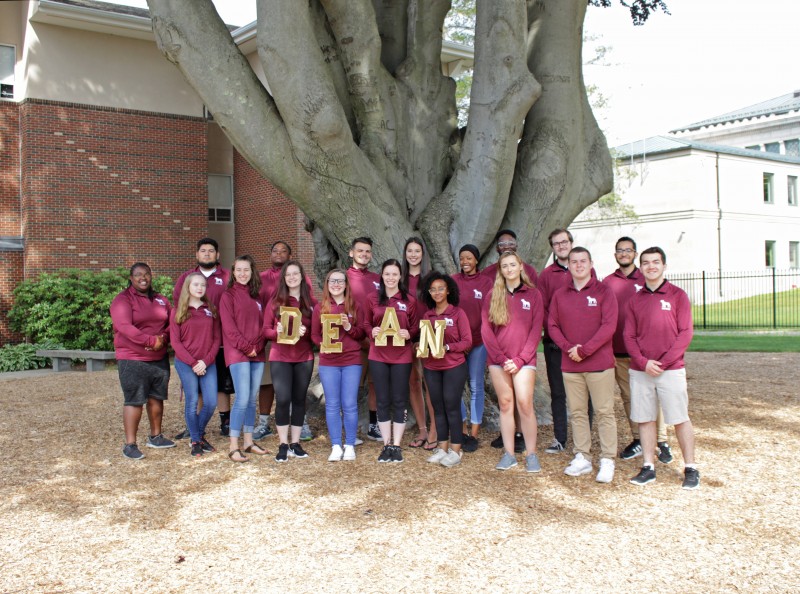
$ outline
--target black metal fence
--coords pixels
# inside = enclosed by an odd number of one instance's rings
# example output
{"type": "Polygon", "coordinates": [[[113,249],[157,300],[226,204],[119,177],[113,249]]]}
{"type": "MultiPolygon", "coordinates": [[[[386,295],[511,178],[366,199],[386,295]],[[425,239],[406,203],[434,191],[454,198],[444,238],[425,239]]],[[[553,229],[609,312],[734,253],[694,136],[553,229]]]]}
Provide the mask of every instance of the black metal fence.
{"type": "Polygon", "coordinates": [[[753,272],[709,272],[668,275],[669,281],[687,291],[693,307],[694,325],[695,329],[785,329],[800,328],[800,269],[794,268],[786,270],[767,269],[753,272]]]}

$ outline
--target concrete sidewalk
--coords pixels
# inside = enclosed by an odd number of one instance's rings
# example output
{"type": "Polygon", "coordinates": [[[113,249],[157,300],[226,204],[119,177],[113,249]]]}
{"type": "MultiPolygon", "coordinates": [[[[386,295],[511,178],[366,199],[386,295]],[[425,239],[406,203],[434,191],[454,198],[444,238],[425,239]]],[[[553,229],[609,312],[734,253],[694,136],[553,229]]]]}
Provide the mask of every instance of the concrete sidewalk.
{"type": "MultiPolygon", "coordinates": [[[[45,368],[43,369],[21,371],[0,373],[0,381],[16,379],[22,379],[55,374],[53,368],[45,368]]],[[[73,370],[74,371],[58,372],[62,374],[69,373],[84,373],[83,371],[79,371],[73,370]]]]}

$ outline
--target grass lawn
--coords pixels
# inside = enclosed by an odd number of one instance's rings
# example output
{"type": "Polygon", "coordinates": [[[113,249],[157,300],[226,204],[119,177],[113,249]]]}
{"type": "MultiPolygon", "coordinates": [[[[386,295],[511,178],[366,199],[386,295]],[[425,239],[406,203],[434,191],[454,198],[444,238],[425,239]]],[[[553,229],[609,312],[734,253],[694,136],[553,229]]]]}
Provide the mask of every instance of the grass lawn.
{"type": "MultiPolygon", "coordinates": [[[[705,305],[705,320],[707,328],[773,328],[800,327],[800,289],[793,289],[789,291],[780,292],[775,295],[775,305],[772,294],[765,294],[725,302],[705,305]]],[[[694,322],[697,328],[702,328],[704,319],[702,305],[694,305],[692,309],[694,322]]]]}
{"type": "Polygon", "coordinates": [[[695,335],[689,349],[690,351],[705,352],[800,352],[800,335],[768,334],[749,333],[745,334],[715,333],[695,335]]]}

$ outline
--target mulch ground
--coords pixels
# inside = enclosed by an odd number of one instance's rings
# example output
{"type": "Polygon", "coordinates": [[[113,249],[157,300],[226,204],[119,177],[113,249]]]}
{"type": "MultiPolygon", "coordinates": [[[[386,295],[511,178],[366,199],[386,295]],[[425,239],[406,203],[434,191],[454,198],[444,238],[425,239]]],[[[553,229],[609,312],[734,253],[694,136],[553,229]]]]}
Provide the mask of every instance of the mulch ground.
{"type": "MultiPolygon", "coordinates": [[[[190,457],[186,442],[171,450],[142,449],[148,458],[138,463],[122,458],[121,397],[116,372],[58,374],[0,382],[0,547],[2,592],[467,592],[784,592],[800,590],[800,510],[798,506],[800,479],[795,467],[800,445],[800,354],[689,354],[690,412],[696,429],[702,486],[698,491],[681,490],[682,460],[673,434],[674,463],[658,466],[658,482],[642,488],[628,484],[642,460],[618,461],[616,478],[609,486],[596,483],[593,474],[573,479],[562,473],[572,454],[540,455],[543,469],[539,475],[526,475],[521,466],[504,473],[493,470],[500,453],[487,445],[493,435],[485,435],[480,449],[453,470],[426,464],[424,451],[406,449],[404,465],[377,464],[378,444],[358,446],[356,462],[327,463],[329,446],[322,423],[311,423],[319,436],[306,446],[312,457],[279,465],[269,456],[239,466],[228,461],[215,418],[212,440],[221,450],[197,460],[190,457]]],[[[183,427],[181,407],[174,396],[167,405],[164,432],[170,435],[183,427]]],[[[630,438],[620,405],[618,409],[619,442],[622,448],[630,438]]],[[[540,449],[553,438],[550,427],[540,428],[540,449]]],[[[146,420],[140,428],[140,447],[148,430],[146,420]]],[[[261,441],[274,452],[276,440],[261,441]]]]}

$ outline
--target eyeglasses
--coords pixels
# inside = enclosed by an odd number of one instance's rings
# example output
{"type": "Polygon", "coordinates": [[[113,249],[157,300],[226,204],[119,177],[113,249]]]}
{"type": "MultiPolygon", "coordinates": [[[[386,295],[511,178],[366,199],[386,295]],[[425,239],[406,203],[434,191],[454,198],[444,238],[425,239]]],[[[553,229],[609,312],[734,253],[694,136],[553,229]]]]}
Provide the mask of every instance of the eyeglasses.
{"type": "Polygon", "coordinates": [[[635,250],[629,248],[619,249],[619,248],[614,251],[618,254],[630,254],[635,253],[635,250]]]}
{"type": "Polygon", "coordinates": [[[346,281],[346,279],[342,278],[331,278],[328,280],[328,284],[333,285],[345,285],[346,281]]]}
{"type": "Polygon", "coordinates": [[[434,294],[443,293],[447,291],[447,287],[440,287],[436,288],[434,287],[430,287],[428,291],[430,294],[434,294]]]}
{"type": "Polygon", "coordinates": [[[517,245],[517,241],[501,241],[503,242],[498,242],[498,247],[508,247],[517,245]]]}
{"type": "Polygon", "coordinates": [[[557,247],[566,246],[572,243],[571,240],[562,240],[564,241],[555,242],[551,243],[552,247],[557,247]]]}

